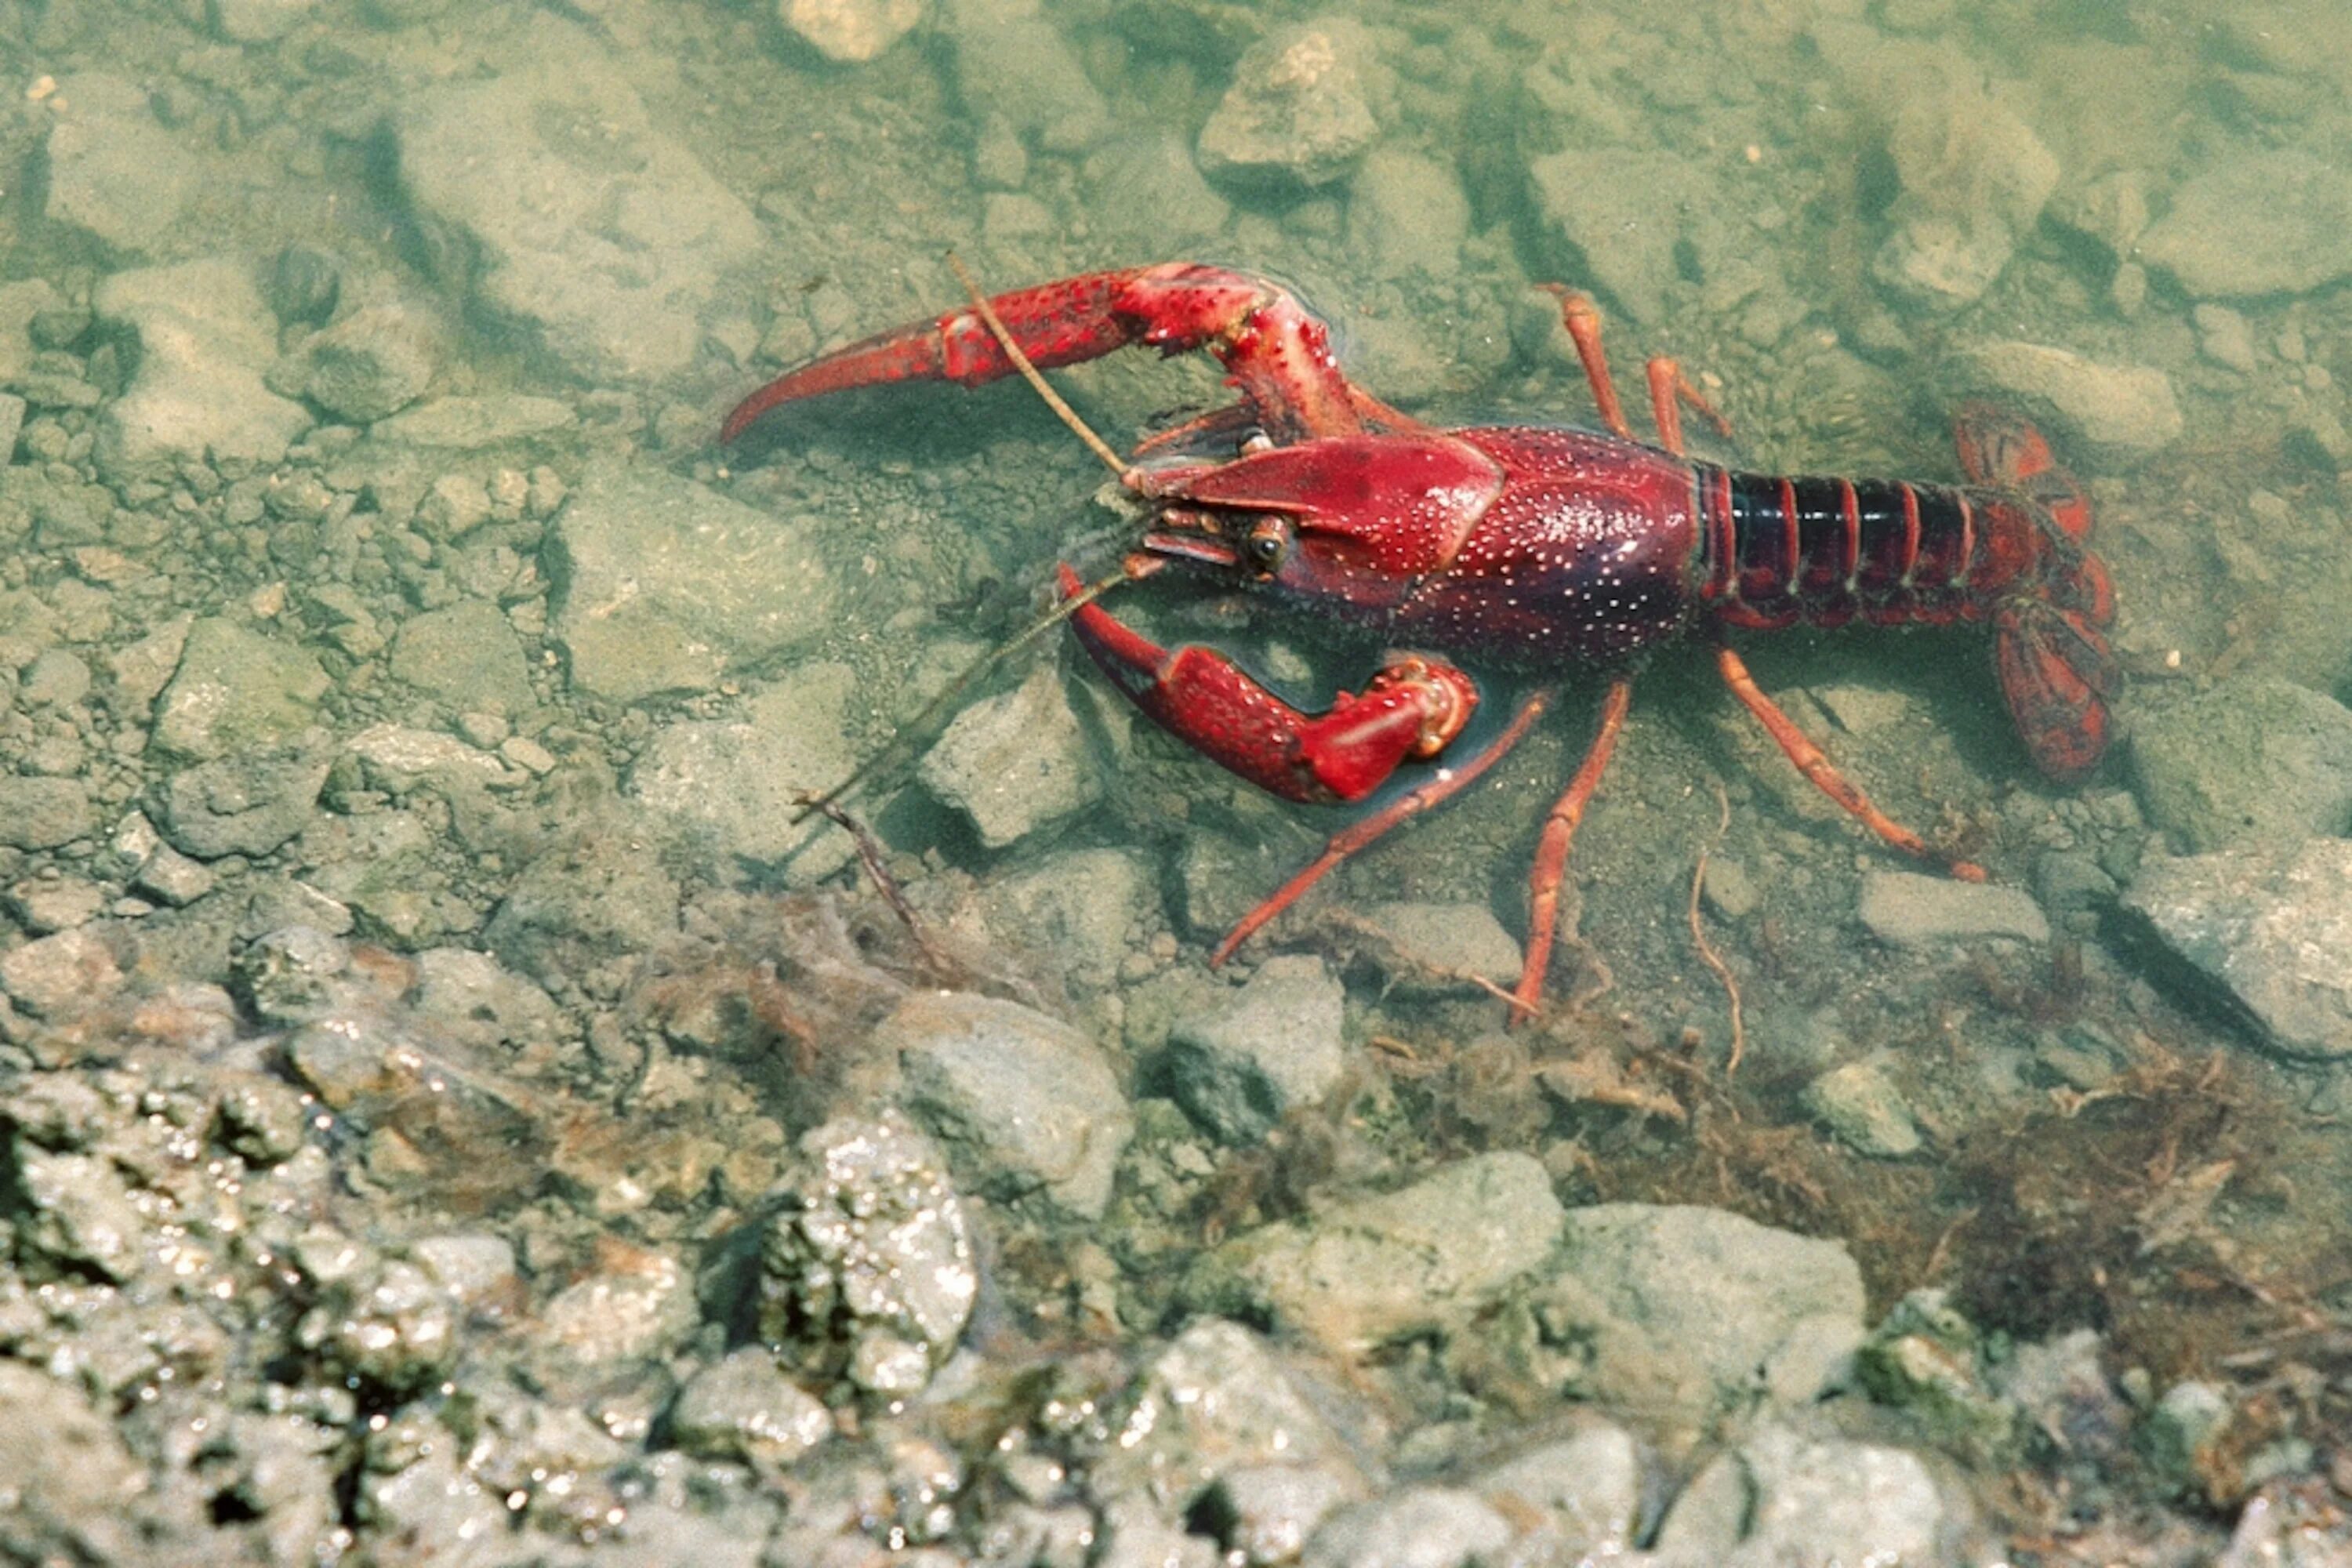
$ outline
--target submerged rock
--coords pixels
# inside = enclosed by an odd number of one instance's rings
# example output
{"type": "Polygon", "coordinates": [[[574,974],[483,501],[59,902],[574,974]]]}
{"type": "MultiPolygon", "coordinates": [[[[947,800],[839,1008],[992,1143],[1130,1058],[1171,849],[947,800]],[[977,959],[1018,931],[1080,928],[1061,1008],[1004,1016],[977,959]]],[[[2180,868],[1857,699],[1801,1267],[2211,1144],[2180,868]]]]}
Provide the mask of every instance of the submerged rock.
{"type": "Polygon", "coordinates": [[[988,848],[1004,847],[1054,824],[1101,798],[1103,785],[1097,766],[1062,678],[1050,664],[1041,664],[1016,689],[970,706],[950,723],[919,767],[919,781],[940,800],[964,814],[988,848]]]}
{"type": "Polygon", "coordinates": [[[1703,1468],[1674,1501],[1654,1543],[1658,1568],[1784,1568],[1788,1565],[1872,1563],[1927,1564],[1947,1562],[1944,1541],[1967,1522],[1966,1505],[1948,1502],[1921,1458],[1900,1448],[1851,1442],[1811,1440],[1778,1425],[1768,1426],[1703,1468]]]}
{"type": "Polygon", "coordinates": [[[1955,357],[1952,382],[1956,395],[1987,395],[2042,422],[2054,440],[2088,448],[2090,457],[2100,462],[2120,465],[2170,445],[2180,436],[2185,424],[2166,373],[2153,366],[2105,364],[2061,348],[2026,342],[2004,341],[1973,345],[1955,357]]]}
{"type": "Polygon", "coordinates": [[[53,118],[47,139],[47,167],[46,216],[52,221],[77,226],[117,251],[144,251],[170,233],[202,181],[202,166],[176,135],[156,121],[148,91],[121,77],[86,72],[64,79],[51,102],[53,118]]]}
{"type": "Polygon", "coordinates": [[[829,58],[846,63],[862,63],[877,58],[917,26],[926,11],[925,0],[778,0],[778,15],[784,26],[829,58]]]}
{"type": "Polygon", "coordinates": [[[2352,274],[2352,254],[2343,240],[2352,229],[2352,178],[2340,161],[2295,147],[2241,151],[2220,158],[2174,191],[2171,209],[2139,237],[2138,257],[2149,266],[2167,271],[2192,296],[2235,298],[2309,291],[2352,274]]]}
{"type": "Polygon", "coordinates": [[[1201,166],[1209,176],[1245,184],[1270,183],[1310,189],[1344,177],[1379,138],[1381,128],[1367,100],[1363,77],[1370,43],[1359,22],[1328,15],[1273,35],[1250,47],[1234,68],[1234,80],[1202,127],[1197,146],[1201,166]]]}
{"type": "Polygon", "coordinates": [[[2123,905],[2187,966],[2185,973],[2265,1047],[2289,1056],[2352,1058],[2352,840],[2327,837],[2288,847],[2244,847],[2196,857],[2149,856],[2123,896],[2123,905]]]}
{"type": "Polygon", "coordinates": [[[100,412],[94,456],[102,472],[117,482],[173,478],[182,464],[245,464],[262,468],[282,461],[291,442],[312,424],[302,405],[269,391],[263,377],[277,357],[276,324],[246,266],[227,259],[206,259],[113,275],[101,283],[92,301],[100,318],[134,335],[139,347],[131,385],[100,412]]]}
{"type": "Polygon", "coordinates": [[[1203,1010],[1180,1018],[1171,1029],[1161,1066],[1177,1100],[1194,1120],[1224,1143],[1247,1144],[1262,1142],[1288,1111],[1318,1101],[1340,1079],[1346,1063],[1341,1041],[1343,990],[1318,956],[1297,955],[1269,959],[1240,990],[1225,992],[1203,1010]]]}
{"type": "Polygon", "coordinates": [[[1899,947],[1921,948],[1985,938],[2005,938],[2041,945],[2051,939],[2047,920],[2031,896],[2021,889],[1907,872],[1874,871],[1864,876],[1856,912],[1863,924],[1879,940],[1899,947]]]}
{"type": "Polygon", "coordinates": [[[2129,753],[2140,805],[2178,849],[2194,856],[2233,847],[2294,844],[2312,835],[2336,835],[2352,827],[2352,711],[2326,693],[2282,679],[2229,680],[2182,700],[2152,707],[2136,718],[2129,753]]]}

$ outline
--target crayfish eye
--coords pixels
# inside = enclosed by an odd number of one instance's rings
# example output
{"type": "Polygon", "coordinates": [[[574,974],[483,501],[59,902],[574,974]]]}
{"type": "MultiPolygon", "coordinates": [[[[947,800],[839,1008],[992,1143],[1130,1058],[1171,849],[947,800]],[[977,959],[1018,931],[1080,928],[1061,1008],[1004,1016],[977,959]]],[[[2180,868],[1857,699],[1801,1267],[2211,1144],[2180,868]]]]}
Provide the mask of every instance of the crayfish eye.
{"type": "Polygon", "coordinates": [[[1289,542],[1286,531],[1277,524],[1262,524],[1251,531],[1243,543],[1244,553],[1249,564],[1262,574],[1271,575],[1280,567],[1287,552],[1289,542]]]}

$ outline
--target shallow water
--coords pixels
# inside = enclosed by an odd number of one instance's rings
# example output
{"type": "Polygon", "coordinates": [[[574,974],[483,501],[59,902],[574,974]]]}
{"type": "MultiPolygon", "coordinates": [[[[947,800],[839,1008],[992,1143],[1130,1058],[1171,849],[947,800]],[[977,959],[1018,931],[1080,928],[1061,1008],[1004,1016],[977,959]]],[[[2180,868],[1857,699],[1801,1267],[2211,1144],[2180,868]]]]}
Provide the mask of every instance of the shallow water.
{"type": "MultiPolygon", "coordinates": [[[[515,1380],[614,1451],[583,1445],[573,1468],[644,1503],[614,1476],[670,1449],[666,1400],[748,1331],[678,1281],[793,1179],[790,1140],[831,1118],[923,1101],[875,1028],[911,994],[956,988],[1010,998],[1069,1024],[1140,1127],[1093,1215],[1006,1197],[951,1143],[989,1262],[973,1337],[992,1367],[1077,1344],[1127,1368],[1207,1309],[1201,1257],[1270,1227],[1494,1153],[1531,1154],[1570,1205],[1696,1204],[1843,1244],[1875,1321],[1923,1287],[1942,1288],[1979,1336],[1985,1379],[2010,1350],[2084,1329],[2133,1436],[1976,1446],[1949,1409],[1898,1392],[1862,1418],[1872,1436],[1946,1455],[1975,1520],[1938,1560],[2147,1561],[2217,1550],[2250,1496],[2263,1509],[2342,1504],[2347,1481],[2344,1083],[2352,1049],[2335,856],[2352,816],[2352,21],[2323,4],[2033,6],[1967,0],[1308,6],[946,0],[544,8],[430,1],[68,4],[0,15],[17,69],[0,198],[0,756],[31,786],[11,799],[9,1305],[0,1352],[71,1374],[109,1420],[159,1385],[149,1370],[109,1371],[91,1323],[148,1334],[167,1283],[154,1195],[170,1183],[128,1149],[142,1074],[202,1107],[250,1080],[310,1095],[319,1115],[297,1207],[397,1260],[441,1231],[486,1233],[520,1261],[500,1293],[466,1301],[471,1357],[424,1372],[515,1380]],[[1563,689],[1551,716],[1474,789],[1351,860],[1213,976],[1206,959],[1232,921],[1313,856],[1347,813],[1276,803],[1133,720],[1060,636],[1005,662],[938,717],[1013,712],[996,759],[1023,799],[1001,841],[940,780],[894,765],[855,800],[904,922],[845,831],[786,830],[795,793],[835,784],[1045,604],[1057,559],[1109,569],[1130,529],[1105,474],[1027,390],[853,391],[772,413],[739,443],[714,439],[738,398],[787,365],[955,307],[951,252],[994,289],[1089,270],[1199,258],[1280,279],[1329,324],[1362,387],[1431,425],[1597,422],[1555,302],[1538,285],[1589,289],[1646,434],[1640,364],[1671,354],[1728,420],[1701,454],[1742,468],[1956,482],[1955,411],[1988,398],[2026,414],[2081,480],[2115,586],[2117,742],[2072,791],[2035,774],[2002,702],[1981,626],[1736,634],[1762,687],[1896,820],[2012,896],[1978,906],[1915,870],[1811,788],[1717,679],[1708,634],[1645,653],[1631,720],[1580,827],[1547,988],[1533,1026],[1505,1036],[1537,826],[1584,750],[1605,677],[1478,668],[1491,733],[1540,678],[1563,689]],[[1343,985],[1340,1071],[1266,1129],[1222,1133],[1171,1066],[1171,1037],[1276,954],[1343,985]],[[536,1362],[565,1285],[667,1280],[661,1326],[567,1384],[536,1362]],[[2158,907],[2154,868],[2194,852],[2210,942],[2300,925],[2231,1001],[2158,907]],[[148,1210],[122,1264],[92,1259],[26,1173],[49,1152],[148,1210]],[[2184,1381],[2218,1389],[2229,1438],[2167,1468],[2145,1406],[2184,1381]],[[295,926],[352,944],[309,1001],[256,981],[257,938],[295,926]],[[115,1131],[42,1131],[44,1099],[87,1086],[115,1131]],[[362,1017],[355,1064],[302,1029],[362,1017]],[[414,1044],[427,1066],[378,1074],[368,1041],[414,1044]]],[[[333,1296],[323,1275],[192,1353],[203,1402],[124,1421],[122,1531],[206,1513],[223,1551],[397,1561],[450,1521],[354,1479],[400,1473],[383,1422],[465,1424],[419,1371],[287,1326],[333,1296]],[[277,1499],[224,1488],[179,1447],[174,1426],[296,1398],[317,1450],[277,1499]]],[[[1496,1345],[1503,1297],[1366,1352],[1314,1315],[1260,1303],[1263,1328],[1385,1421],[1396,1476],[1459,1476],[1577,1402],[1629,1426],[1685,1480],[1706,1447],[1658,1411],[1578,1398],[1496,1345]]],[[[1382,650],[1343,628],[1150,584],[1108,605],[1165,640],[1229,652],[1315,709],[1375,668],[1382,650]]],[[[1116,447],[1217,408],[1213,365],[1124,353],[1054,381],[1116,447]]],[[[767,1462],[719,1458],[732,1529],[811,1509],[767,1462]]],[[[594,1555],[588,1508],[515,1484],[533,1537],[594,1555]]],[[[980,1453],[1000,1413],[942,1395],[923,1440],[980,1453]]],[[[877,1409],[826,1352],[795,1369],[838,1412],[877,1409]]],[[[976,1553],[982,1489],[956,1491],[932,1536],[976,1553]]]]}

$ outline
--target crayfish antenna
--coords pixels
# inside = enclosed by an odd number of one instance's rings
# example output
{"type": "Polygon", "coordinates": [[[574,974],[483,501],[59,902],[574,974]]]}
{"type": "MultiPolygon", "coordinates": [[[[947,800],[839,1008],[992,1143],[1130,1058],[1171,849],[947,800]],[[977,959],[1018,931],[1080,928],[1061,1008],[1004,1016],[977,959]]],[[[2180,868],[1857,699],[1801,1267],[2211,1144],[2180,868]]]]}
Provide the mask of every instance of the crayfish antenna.
{"type": "Polygon", "coordinates": [[[897,774],[935,734],[943,721],[979,680],[1004,661],[1021,652],[1102,595],[1130,579],[1124,567],[1119,573],[1087,584],[1062,598],[1003,642],[987,650],[947,684],[913,720],[901,726],[880,749],[862,762],[842,781],[822,793],[804,796],[789,821],[793,824],[839,805],[879,778],[897,774]]]}

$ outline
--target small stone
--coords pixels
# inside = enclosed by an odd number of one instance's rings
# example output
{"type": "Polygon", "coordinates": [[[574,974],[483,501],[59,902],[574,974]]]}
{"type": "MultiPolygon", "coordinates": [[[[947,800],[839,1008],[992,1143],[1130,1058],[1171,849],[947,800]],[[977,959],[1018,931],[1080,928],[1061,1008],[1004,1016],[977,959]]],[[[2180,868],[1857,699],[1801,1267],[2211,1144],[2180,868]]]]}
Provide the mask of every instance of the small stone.
{"type": "Polygon", "coordinates": [[[1317,1101],[1339,1081],[1346,1066],[1340,1037],[1344,993],[1318,956],[1293,955],[1267,960],[1241,990],[1222,995],[1208,1010],[1181,1018],[1170,1033],[1165,1067],[1176,1100],[1201,1125],[1227,1144],[1260,1142],[1290,1110],[1317,1101]]]}
{"type": "Polygon", "coordinates": [[[96,832],[99,821],[81,781],[72,778],[0,776],[0,844],[24,850],[53,849],[96,832]]]}
{"type": "Polygon", "coordinates": [[[1757,909],[1761,899],[1742,862],[1729,857],[1710,857],[1702,880],[1702,893],[1708,909],[1722,919],[1734,921],[1743,921],[1757,909]]]}
{"type": "Polygon", "coordinates": [[[1060,674],[1049,664],[1040,664],[1018,689],[965,709],[948,728],[921,763],[918,777],[936,797],[967,816],[986,847],[1002,848],[1048,826],[1101,798],[1102,780],[1060,674]]]}
{"type": "Polygon", "coordinates": [[[1971,883],[1907,872],[1874,871],[1864,876],[1857,911],[1861,922],[1879,940],[1900,947],[1928,947],[1984,938],[2007,938],[2039,945],[2051,940],[2047,920],[2031,896],[2019,889],[1991,884],[1971,883]]]}
{"type": "Polygon", "coordinates": [[[767,1474],[791,1466],[833,1434],[834,1422],[824,1405],[787,1379],[767,1350],[751,1345],[697,1373],[680,1392],[668,1415],[673,1438],[681,1448],[706,1459],[745,1461],[767,1474]]]}
{"type": "Polygon", "coordinates": [[[331,319],[340,295],[341,263],[332,254],[311,246],[298,244],[286,247],[274,259],[263,289],[265,300],[282,325],[320,324],[331,319]]]}
{"type": "Polygon", "coordinates": [[[1360,23],[1328,15],[1269,36],[1248,49],[1235,65],[1234,82],[1202,128],[1198,151],[1204,174],[1246,184],[1276,184],[1312,189],[1349,174],[1380,135],[1380,126],[1366,99],[1361,67],[1370,47],[1360,23]]]}
{"type": "Polygon", "coordinates": [[[1989,395],[2021,406],[2029,416],[2046,421],[2054,436],[2086,446],[2100,461],[2120,464],[2167,447],[2179,437],[2185,425],[2167,374],[2153,366],[2105,364],[2063,349],[2025,342],[2011,341],[1976,344],[1954,356],[1954,393],[1959,395],[1989,395]]]}
{"type": "Polygon", "coordinates": [[[2352,177],[2338,163],[2298,147],[2263,149],[2248,142],[2250,150],[2216,160],[2174,192],[2170,210],[2141,237],[2138,254],[2147,264],[2169,272],[2192,298],[2242,298],[2313,290],[2352,273],[2352,254],[2347,254],[2342,237],[2352,229],[2352,177]]]}
{"type": "Polygon", "coordinates": [[[848,64],[874,60],[913,28],[923,18],[924,0],[779,0],[779,13],[782,25],[829,58],[848,64]]]}
{"type": "Polygon", "coordinates": [[[2139,1440],[2141,1450],[2174,1490],[2193,1497],[2209,1497],[2217,1482],[2226,1481],[2221,1446],[2231,1425],[2234,1413],[2227,1394],[2211,1384],[2191,1380],[2179,1383],[2167,1391],[2142,1426],[2139,1440]]]}
{"type": "Polygon", "coordinates": [[[1383,962],[1390,980],[1403,991],[1479,990],[1474,980],[1480,977],[1507,986],[1516,978],[1521,964],[1520,948],[1490,909],[1482,904],[1391,903],[1370,905],[1363,912],[1363,919],[1392,950],[1393,963],[1383,962]]]}
{"type": "Polygon", "coordinates": [[[1807,1110],[1856,1152],[1877,1158],[1904,1158],[1919,1152],[1923,1142],[1908,1107],[1890,1078],[1874,1063],[1861,1061],[1843,1066],[1811,1080],[1802,1095],[1807,1110]]]}
{"type": "Polygon", "coordinates": [[[47,142],[47,216],[53,221],[79,226],[113,250],[136,253],[156,245],[168,235],[203,181],[195,157],[155,117],[147,90],[121,77],[92,71],[66,78],[52,99],[47,142]]]}
{"type": "Polygon", "coordinates": [[[81,925],[96,918],[105,904],[105,889],[85,879],[70,877],[42,877],[19,881],[8,889],[6,902],[10,913],[29,931],[39,936],[81,925]]]}
{"type": "Polygon", "coordinates": [[[2328,694],[2283,679],[2226,680],[2201,693],[2154,707],[2136,720],[2129,757],[2138,796],[2148,818],[2182,852],[2200,854],[2241,845],[2294,843],[2313,834],[2337,835],[2352,826],[2352,712],[2328,694]]]}
{"type": "Polygon", "coordinates": [[[2208,302],[2193,307],[2192,319],[2199,333],[2200,353],[2216,364],[2251,375],[2259,366],[2250,325],[2244,316],[2228,307],[2208,302]]]}
{"type": "Polygon", "coordinates": [[[42,937],[0,954],[0,987],[20,1006],[39,1016],[62,1017],[105,998],[122,985],[124,975],[110,942],[99,925],[81,925],[42,937]]]}
{"type": "Polygon", "coordinates": [[[470,475],[448,474],[437,478],[417,508],[416,520],[421,531],[435,540],[452,541],[461,538],[491,518],[492,507],[486,487],[479,479],[470,475]]]}
{"type": "Polygon", "coordinates": [[[1470,1568],[1498,1560],[1515,1535],[1511,1522],[1475,1492],[1449,1488],[1413,1485],[1341,1510],[1318,1531],[1304,1561],[1311,1568],[1362,1568],[1383,1563],[1410,1563],[1414,1568],[1470,1568]],[[1409,1554],[1400,1557],[1397,1548],[1410,1542],[1409,1554]]]}
{"type": "Polygon", "coordinates": [[[436,327],[419,309],[394,303],[365,306],[315,335],[302,345],[299,392],[335,417],[356,425],[372,423],[404,408],[424,395],[437,368],[438,350],[436,327]]]}
{"type": "Polygon", "coordinates": [[[1544,1443],[1473,1480],[1475,1489],[1511,1517],[1540,1516],[1534,1539],[1551,1549],[1548,1558],[1539,1552],[1529,1560],[1577,1563],[1606,1561],[1629,1554],[1643,1518],[1645,1489],[1643,1460],[1633,1436],[1622,1427],[1596,1418],[1574,1436],[1544,1443]]]}
{"type": "Polygon", "coordinates": [[[205,865],[166,846],[159,847],[138,871],[131,885],[140,891],[152,896],[163,903],[175,908],[187,906],[211,891],[216,880],[215,873],[205,865]]]}

